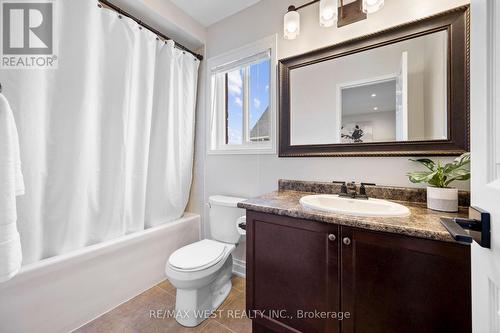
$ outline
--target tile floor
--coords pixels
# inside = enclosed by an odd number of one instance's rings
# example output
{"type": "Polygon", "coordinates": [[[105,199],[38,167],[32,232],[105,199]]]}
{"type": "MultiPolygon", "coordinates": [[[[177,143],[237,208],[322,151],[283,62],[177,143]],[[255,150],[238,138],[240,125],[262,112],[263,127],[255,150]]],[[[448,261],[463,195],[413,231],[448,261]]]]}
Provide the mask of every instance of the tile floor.
{"type": "Polygon", "coordinates": [[[167,280],[161,283],[114,309],[75,331],[77,333],[168,333],[251,333],[251,321],[241,313],[245,308],[245,278],[233,277],[233,287],[229,296],[219,308],[214,318],[207,320],[195,328],[185,328],[178,324],[174,318],[152,318],[149,310],[173,310],[175,306],[175,289],[167,280]]]}

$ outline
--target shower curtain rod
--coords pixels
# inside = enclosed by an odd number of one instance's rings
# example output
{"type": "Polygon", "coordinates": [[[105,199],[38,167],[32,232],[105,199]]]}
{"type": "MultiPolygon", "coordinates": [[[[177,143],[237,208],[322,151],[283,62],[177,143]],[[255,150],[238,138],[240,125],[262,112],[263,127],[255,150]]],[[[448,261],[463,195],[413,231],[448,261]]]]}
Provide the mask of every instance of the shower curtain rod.
{"type": "Polygon", "coordinates": [[[104,6],[117,12],[122,15],[127,17],[133,20],[141,26],[149,30],[165,40],[173,40],[177,48],[190,53],[191,54],[201,61],[203,60],[203,56],[192,51],[186,47],[158,31],[122,9],[106,0],[98,0],[100,7],[104,6]]]}

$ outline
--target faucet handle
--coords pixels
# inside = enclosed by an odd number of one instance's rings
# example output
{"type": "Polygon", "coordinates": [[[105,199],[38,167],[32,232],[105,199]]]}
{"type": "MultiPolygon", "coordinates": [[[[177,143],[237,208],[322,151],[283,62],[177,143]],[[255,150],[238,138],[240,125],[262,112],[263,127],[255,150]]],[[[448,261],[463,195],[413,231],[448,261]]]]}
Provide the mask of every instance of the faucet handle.
{"type": "Polygon", "coordinates": [[[345,181],[332,181],[333,184],[340,184],[341,186],[340,194],[347,194],[348,192],[348,188],[345,181]]]}
{"type": "Polygon", "coordinates": [[[376,184],[372,183],[363,183],[362,181],[360,188],[360,195],[366,195],[366,186],[376,186],[376,184]]]}

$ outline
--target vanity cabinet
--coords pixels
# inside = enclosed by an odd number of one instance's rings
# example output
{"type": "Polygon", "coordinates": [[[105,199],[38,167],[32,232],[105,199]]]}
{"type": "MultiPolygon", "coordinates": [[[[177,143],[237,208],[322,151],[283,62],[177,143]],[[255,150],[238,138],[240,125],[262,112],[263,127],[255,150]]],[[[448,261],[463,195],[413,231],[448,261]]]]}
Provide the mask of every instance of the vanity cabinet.
{"type": "MultiPolygon", "coordinates": [[[[317,312],[339,311],[340,303],[338,267],[339,261],[339,227],[335,225],[312,223],[308,221],[252,212],[247,212],[247,308],[258,323],[265,322],[267,329],[261,332],[340,332],[340,326],[337,320],[306,317],[300,318],[300,311],[311,313],[317,312]]],[[[252,332],[260,332],[255,324],[252,332]]]]}
{"type": "Polygon", "coordinates": [[[408,332],[471,332],[470,248],[464,245],[372,231],[258,212],[247,211],[247,309],[253,318],[253,332],[341,332],[345,333],[408,332]],[[344,320],[337,320],[339,315],[345,316],[344,320]]]}

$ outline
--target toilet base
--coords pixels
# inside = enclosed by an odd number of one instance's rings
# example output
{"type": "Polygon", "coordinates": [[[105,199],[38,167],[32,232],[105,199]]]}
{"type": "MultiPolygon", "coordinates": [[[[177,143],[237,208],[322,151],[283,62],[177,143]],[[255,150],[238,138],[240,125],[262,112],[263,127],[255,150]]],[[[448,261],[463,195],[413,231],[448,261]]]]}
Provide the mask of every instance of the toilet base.
{"type": "Polygon", "coordinates": [[[232,255],[229,255],[224,264],[220,269],[212,282],[197,289],[185,289],[177,288],[176,297],[176,321],[183,326],[189,327],[193,327],[197,326],[210,317],[215,310],[220,306],[230,293],[232,286],[231,278],[232,276],[232,268],[233,264],[232,255]]]}

